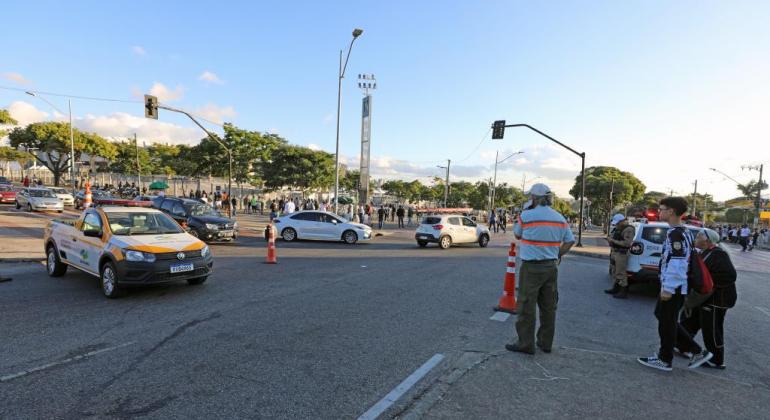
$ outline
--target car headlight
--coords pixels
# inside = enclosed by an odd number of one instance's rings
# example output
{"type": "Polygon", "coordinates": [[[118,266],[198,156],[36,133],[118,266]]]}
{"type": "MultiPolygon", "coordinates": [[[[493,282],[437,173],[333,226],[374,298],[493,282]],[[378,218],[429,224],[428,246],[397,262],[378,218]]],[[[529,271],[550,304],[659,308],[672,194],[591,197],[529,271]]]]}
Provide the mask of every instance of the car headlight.
{"type": "Polygon", "coordinates": [[[206,228],[210,230],[218,230],[218,226],[215,224],[207,224],[209,223],[205,224],[206,228]]]}
{"type": "Polygon", "coordinates": [[[204,258],[209,256],[210,254],[210,250],[208,246],[204,246],[201,250],[201,256],[204,257],[204,258]]]}
{"type": "Polygon", "coordinates": [[[125,256],[127,261],[140,262],[155,262],[156,258],[154,254],[131,250],[125,250],[125,256]]]}
{"type": "Polygon", "coordinates": [[[238,227],[238,223],[236,222],[234,222],[233,227],[235,229],[239,228],[238,227]]]}

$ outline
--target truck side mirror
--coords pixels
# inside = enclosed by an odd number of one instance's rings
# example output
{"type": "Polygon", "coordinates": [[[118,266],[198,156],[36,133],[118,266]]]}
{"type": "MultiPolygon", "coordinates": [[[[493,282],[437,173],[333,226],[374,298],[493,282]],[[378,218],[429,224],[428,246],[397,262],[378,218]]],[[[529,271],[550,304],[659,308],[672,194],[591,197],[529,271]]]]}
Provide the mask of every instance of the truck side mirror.
{"type": "Polygon", "coordinates": [[[101,230],[95,229],[89,229],[83,231],[84,236],[89,237],[101,238],[102,234],[101,230]]]}

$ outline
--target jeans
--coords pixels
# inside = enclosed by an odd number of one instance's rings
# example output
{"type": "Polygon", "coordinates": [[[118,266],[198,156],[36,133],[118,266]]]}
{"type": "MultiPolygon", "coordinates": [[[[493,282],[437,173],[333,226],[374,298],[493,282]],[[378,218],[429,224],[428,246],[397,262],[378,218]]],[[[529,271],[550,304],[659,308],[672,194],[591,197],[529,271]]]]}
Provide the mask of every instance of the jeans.
{"type": "Polygon", "coordinates": [[[381,229],[382,229],[384,220],[381,217],[378,222],[378,228],[381,229]]]}
{"type": "Polygon", "coordinates": [[[399,216],[398,219],[398,227],[400,228],[404,228],[404,218],[403,216],[399,216]]]}

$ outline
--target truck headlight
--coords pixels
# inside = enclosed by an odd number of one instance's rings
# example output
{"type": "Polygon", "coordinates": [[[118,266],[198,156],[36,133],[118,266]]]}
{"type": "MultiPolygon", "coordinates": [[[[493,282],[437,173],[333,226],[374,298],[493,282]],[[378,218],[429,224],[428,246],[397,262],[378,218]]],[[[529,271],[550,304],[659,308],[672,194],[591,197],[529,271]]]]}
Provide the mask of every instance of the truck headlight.
{"type": "Polygon", "coordinates": [[[210,250],[208,246],[204,246],[201,250],[201,256],[205,258],[209,256],[210,254],[210,250]]]}
{"type": "Polygon", "coordinates": [[[205,225],[208,230],[218,230],[218,226],[215,224],[207,224],[209,223],[205,224],[205,225]]]}
{"type": "Polygon", "coordinates": [[[127,261],[140,262],[155,262],[156,258],[154,254],[150,253],[146,253],[139,251],[129,250],[124,251],[125,255],[127,261]]]}

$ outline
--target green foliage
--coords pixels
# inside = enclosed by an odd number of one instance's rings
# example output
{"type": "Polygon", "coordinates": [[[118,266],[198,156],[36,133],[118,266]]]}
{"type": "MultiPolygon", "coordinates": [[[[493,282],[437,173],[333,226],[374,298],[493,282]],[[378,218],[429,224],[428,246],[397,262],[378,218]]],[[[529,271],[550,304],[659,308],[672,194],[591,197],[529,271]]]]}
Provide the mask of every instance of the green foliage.
{"type": "MultiPolygon", "coordinates": [[[[604,220],[611,211],[610,206],[610,191],[613,190],[613,205],[620,205],[637,202],[644,197],[645,185],[631,173],[622,171],[614,167],[602,166],[586,168],[586,181],[585,198],[590,200],[594,220],[604,220]]],[[[579,199],[581,188],[582,178],[580,174],[576,177],[574,186],[570,189],[569,193],[574,199],[579,199]]]]}
{"type": "MultiPolygon", "coordinates": [[[[62,175],[68,170],[70,158],[70,137],[69,124],[58,122],[42,122],[27,125],[25,128],[17,127],[10,132],[9,137],[11,146],[15,148],[23,147],[25,149],[38,149],[37,153],[45,154],[45,159],[35,156],[39,163],[48,168],[54,176],[54,183],[58,186],[62,175]]],[[[73,129],[75,160],[80,160],[81,154],[86,153],[107,158],[113,158],[117,152],[117,148],[105,139],[93,133],[86,133],[73,129]]]]}
{"type": "Polygon", "coordinates": [[[738,208],[731,208],[726,210],[725,217],[725,222],[735,224],[745,223],[749,220],[751,220],[751,215],[753,211],[748,209],[738,208]]]}
{"type": "MultiPolygon", "coordinates": [[[[751,181],[744,185],[737,185],[738,190],[740,191],[742,195],[748,199],[755,199],[758,191],[760,190],[759,185],[757,181],[751,181]]],[[[761,186],[761,190],[764,190],[768,188],[768,183],[763,180],[761,186]]]]}
{"type": "Polygon", "coordinates": [[[8,111],[4,109],[0,109],[0,125],[17,125],[18,121],[13,118],[8,111]]]}
{"type": "Polygon", "coordinates": [[[272,151],[271,160],[262,164],[262,174],[267,188],[276,189],[291,185],[304,190],[330,188],[334,183],[334,160],[333,155],[322,151],[315,151],[308,148],[290,145],[282,145],[272,151]]]}

